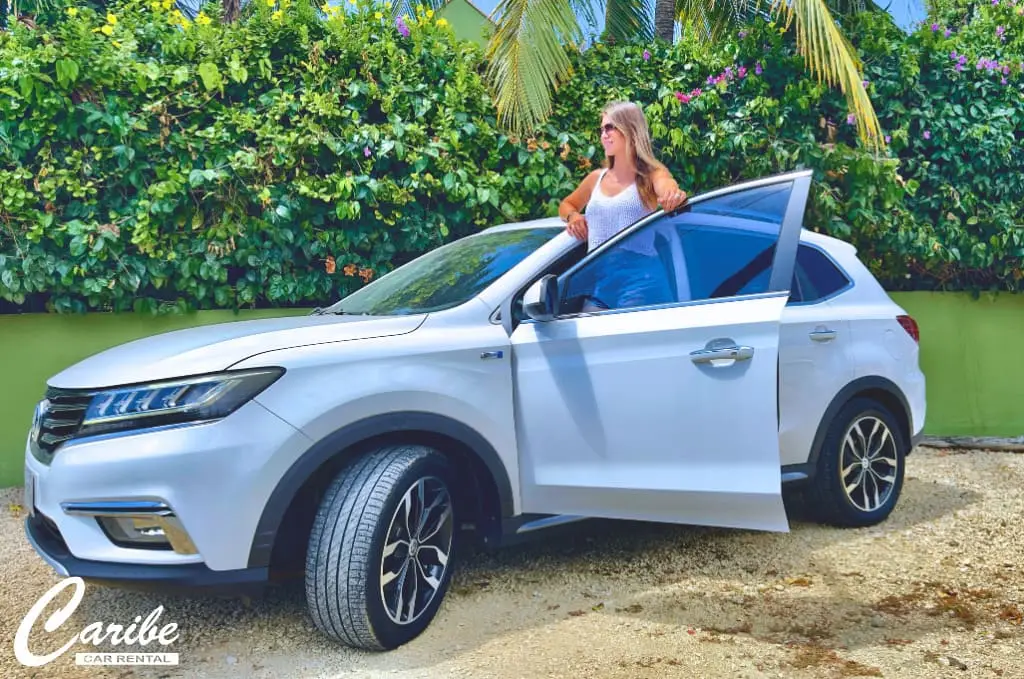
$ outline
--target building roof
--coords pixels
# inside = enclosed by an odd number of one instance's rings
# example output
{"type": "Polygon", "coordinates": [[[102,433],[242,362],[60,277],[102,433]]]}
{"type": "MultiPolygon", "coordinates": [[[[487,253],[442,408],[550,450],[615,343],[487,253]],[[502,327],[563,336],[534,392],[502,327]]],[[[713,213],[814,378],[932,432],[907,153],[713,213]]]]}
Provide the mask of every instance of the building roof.
{"type": "MultiPolygon", "coordinates": [[[[470,0],[458,0],[459,2],[463,2],[474,10],[478,13],[488,22],[494,24],[495,22],[485,13],[470,0]]],[[[457,0],[446,0],[442,7],[446,6],[457,0]]]]}

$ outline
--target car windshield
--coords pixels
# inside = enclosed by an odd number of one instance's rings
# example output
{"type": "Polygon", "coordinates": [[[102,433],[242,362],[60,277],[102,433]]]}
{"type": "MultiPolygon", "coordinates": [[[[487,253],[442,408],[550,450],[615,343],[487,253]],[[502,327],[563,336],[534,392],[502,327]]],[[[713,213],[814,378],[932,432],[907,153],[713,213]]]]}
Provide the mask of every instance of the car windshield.
{"type": "Polygon", "coordinates": [[[471,299],[534,251],[560,233],[560,228],[543,227],[496,231],[471,235],[435,249],[398,268],[339,301],[328,312],[359,315],[402,315],[433,312],[457,306],[471,299]]]}

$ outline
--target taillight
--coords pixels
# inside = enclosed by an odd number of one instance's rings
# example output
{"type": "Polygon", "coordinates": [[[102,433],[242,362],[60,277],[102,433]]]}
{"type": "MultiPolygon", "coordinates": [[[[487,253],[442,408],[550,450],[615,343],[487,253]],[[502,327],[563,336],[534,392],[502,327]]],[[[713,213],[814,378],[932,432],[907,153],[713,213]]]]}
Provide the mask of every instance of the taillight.
{"type": "Polygon", "coordinates": [[[911,316],[905,315],[899,315],[897,320],[903,328],[914,340],[914,341],[919,343],[920,339],[919,327],[916,321],[911,316]]]}

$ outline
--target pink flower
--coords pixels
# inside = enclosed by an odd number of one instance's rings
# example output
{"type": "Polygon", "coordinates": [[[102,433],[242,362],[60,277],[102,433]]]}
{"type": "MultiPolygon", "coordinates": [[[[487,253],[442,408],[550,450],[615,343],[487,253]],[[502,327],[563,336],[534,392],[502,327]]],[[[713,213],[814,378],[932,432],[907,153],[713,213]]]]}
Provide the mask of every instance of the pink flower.
{"type": "Polygon", "coordinates": [[[642,56],[645,61],[649,61],[651,57],[651,52],[650,54],[649,50],[645,49],[642,56]]]}
{"type": "Polygon", "coordinates": [[[923,133],[923,138],[927,140],[931,139],[931,134],[930,130],[925,130],[923,133]]]}
{"type": "Polygon", "coordinates": [[[364,152],[364,157],[369,157],[373,154],[372,153],[371,149],[368,147],[364,147],[363,154],[364,152]]]}
{"type": "Polygon", "coordinates": [[[933,23],[932,22],[931,27],[932,32],[934,32],[938,31],[940,27],[938,23],[933,23]]]}
{"type": "Polygon", "coordinates": [[[848,125],[852,125],[856,123],[856,118],[855,114],[851,113],[847,117],[846,121],[848,125]]]}
{"type": "Polygon", "coordinates": [[[885,143],[891,143],[891,136],[889,135],[885,135],[884,140],[885,138],[885,143]]]}
{"type": "Polygon", "coordinates": [[[946,28],[944,32],[944,37],[948,38],[950,37],[952,33],[951,29],[947,28],[946,28]]]}
{"type": "Polygon", "coordinates": [[[763,73],[763,69],[761,63],[757,62],[755,66],[755,73],[756,75],[760,75],[763,73]]]}
{"type": "Polygon", "coordinates": [[[402,17],[397,17],[395,24],[398,31],[403,37],[409,37],[410,33],[410,29],[405,23],[402,17]]]}
{"type": "Polygon", "coordinates": [[[741,66],[738,70],[738,76],[741,78],[745,78],[747,73],[747,71],[746,67],[741,66]]]}
{"type": "Polygon", "coordinates": [[[1008,81],[1006,77],[1002,77],[1001,80],[1001,84],[1005,86],[1006,85],[1008,85],[1008,81]]]}

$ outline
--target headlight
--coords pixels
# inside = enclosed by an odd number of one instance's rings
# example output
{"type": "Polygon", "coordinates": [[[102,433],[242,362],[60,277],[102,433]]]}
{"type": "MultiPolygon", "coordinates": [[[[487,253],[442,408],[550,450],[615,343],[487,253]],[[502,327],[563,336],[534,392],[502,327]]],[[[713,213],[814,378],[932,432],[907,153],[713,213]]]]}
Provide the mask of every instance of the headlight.
{"type": "Polygon", "coordinates": [[[225,417],[256,396],[285,373],[280,367],[247,371],[230,372],[192,378],[132,386],[100,392],[94,395],[86,411],[79,434],[83,436],[171,424],[218,419],[225,417]]]}

